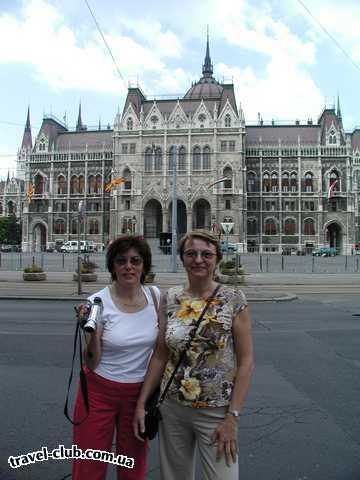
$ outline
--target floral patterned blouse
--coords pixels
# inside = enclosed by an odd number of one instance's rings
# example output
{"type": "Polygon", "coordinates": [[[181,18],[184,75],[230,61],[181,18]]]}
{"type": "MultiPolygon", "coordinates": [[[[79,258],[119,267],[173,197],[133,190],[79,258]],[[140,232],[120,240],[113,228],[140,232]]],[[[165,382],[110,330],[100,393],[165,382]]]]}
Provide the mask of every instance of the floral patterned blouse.
{"type": "MultiPolygon", "coordinates": [[[[236,371],[236,358],[233,341],[232,330],[232,322],[237,313],[245,309],[248,304],[242,291],[234,287],[228,286],[221,286],[208,308],[199,326],[185,357],[176,374],[166,395],[184,405],[196,408],[215,407],[228,405],[231,397],[236,371]]],[[[171,375],[195,325],[205,305],[206,301],[202,298],[192,297],[184,292],[183,285],[169,289],[167,296],[167,323],[165,340],[170,352],[162,383],[163,389],[171,375]]]]}

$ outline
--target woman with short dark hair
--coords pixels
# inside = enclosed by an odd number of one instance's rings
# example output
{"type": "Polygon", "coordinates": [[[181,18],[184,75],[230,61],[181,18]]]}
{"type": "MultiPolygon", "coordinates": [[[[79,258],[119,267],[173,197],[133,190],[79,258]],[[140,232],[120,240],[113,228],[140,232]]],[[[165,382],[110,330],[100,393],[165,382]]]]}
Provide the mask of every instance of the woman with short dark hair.
{"type": "Polygon", "coordinates": [[[250,318],[244,294],[235,287],[217,284],[214,280],[215,269],[222,256],[218,239],[208,231],[196,230],[185,235],[180,244],[180,256],[188,277],[187,285],[170,288],[163,300],[160,311],[159,336],[156,348],[152,357],[137,404],[134,420],[134,433],[140,439],[140,433],[144,431],[144,404],[161,380],[163,390],[173,372],[184,349],[187,353],[178,368],[161,406],[160,439],[159,449],[161,478],[165,480],[193,479],[195,472],[195,449],[198,445],[204,479],[239,480],[238,465],[237,425],[249,386],[253,367],[253,351],[250,318]],[[197,321],[208,304],[200,324],[196,327],[197,321]]]}
{"type": "MultiPolygon", "coordinates": [[[[100,297],[102,301],[102,312],[101,321],[94,333],[85,335],[87,345],[84,355],[88,369],[87,373],[89,404],[89,416],[79,425],[74,427],[74,443],[83,450],[93,449],[111,452],[114,432],[116,429],[116,453],[133,459],[133,468],[118,466],[117,478],[124,480],[145,480],[148,444],[138,440],[134,435],[132,427],[132,420],[136,403],[158,332],[157,308],[160,298],[160,290],[156,288],[143,286],[144,280],[151,267],[151,250],[144,238],[129,235],[118,238],[109,245],[106,256],[106,264],[112,279],[112,284],[89,297],[90,302],[96,297],[100,297]]],[[[73,463],[72,480],[104,480],[106,476],[107,463],[100,461],[76,459],[73,463]]],[[[76,401],[74,416],[76,422],[82,419],[87,415],[80,389],[76,401]]],[[[81,307],[81,314],[86,313],[81,307]]]]}

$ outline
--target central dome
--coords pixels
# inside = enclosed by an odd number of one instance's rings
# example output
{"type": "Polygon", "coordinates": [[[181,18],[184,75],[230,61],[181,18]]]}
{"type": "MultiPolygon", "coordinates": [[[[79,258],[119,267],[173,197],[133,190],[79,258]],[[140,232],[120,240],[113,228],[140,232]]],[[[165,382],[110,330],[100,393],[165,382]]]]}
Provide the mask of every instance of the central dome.
{"type": "Polygon", "coordinates": [[[208,99],[217,98],[221,97],[222,92],[224,88],[212,77],[202,77],[199,81],[188,90],[184,97],[186,99],[203,99],[201,98],[208,99]]]}

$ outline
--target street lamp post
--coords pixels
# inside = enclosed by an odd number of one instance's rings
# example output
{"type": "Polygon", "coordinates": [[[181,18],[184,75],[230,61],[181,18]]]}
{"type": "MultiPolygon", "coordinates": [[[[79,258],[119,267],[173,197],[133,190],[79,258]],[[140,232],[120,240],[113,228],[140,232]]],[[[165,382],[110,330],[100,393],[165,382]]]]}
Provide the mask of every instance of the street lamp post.
{"type": "Polygon", "coordinates": [[[173,183],[172,196],[172,256],[171,260],[172,268],[172,272],[175,273],[177,272],[177,188],[176,184],[177,178],[177,147],[174,145],[172,149],[172,164],[173,172],[172,179],[173,183]]]}

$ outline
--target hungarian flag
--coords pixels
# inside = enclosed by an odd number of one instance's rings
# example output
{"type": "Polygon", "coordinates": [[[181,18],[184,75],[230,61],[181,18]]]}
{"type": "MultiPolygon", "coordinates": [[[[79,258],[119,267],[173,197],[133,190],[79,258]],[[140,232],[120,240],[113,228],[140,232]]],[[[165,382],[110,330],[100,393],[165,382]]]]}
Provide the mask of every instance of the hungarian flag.
{"type": "Polygon", "coordinates": [[[32,183],[29,183],[28,189],[26,194],[27,196],[28,201],[31,202],[33,194],[34,194],[34,187],[32,183]]]}
{"type": "Polygon", "coordinates": [[[336,185],[338,181],[336,179],[330,186],[328,190],[328,199],[330,199],[334,197],[334,190],[336,185]]]}
{"type": "Polygon", "coordinates": [[[109,182],[105,187],[105,192],[110,192],[114,187],[123,184],[121,183],[125,183],[125,179],[123,177],[119,177],[109,182]]]}

